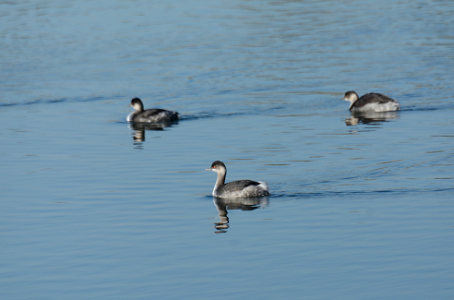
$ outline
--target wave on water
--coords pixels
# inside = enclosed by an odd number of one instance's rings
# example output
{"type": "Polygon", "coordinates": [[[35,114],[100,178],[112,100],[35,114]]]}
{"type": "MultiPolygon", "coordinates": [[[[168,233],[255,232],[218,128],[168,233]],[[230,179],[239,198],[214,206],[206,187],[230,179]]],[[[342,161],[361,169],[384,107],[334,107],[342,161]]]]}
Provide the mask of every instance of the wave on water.
{"type": "Polygon", "coordinates": [[[0,101],[0,107],[5,107],[26,106],[39,105],[41,104],[46,105],[44,104],[66,103],[89,102],[93,102],[107,100],[124,98],[124,96],[116,96],[112,97],[112,96],[108,97],[100,96],[95,96],[93,97],[75,97],[73,98],[65,97],[53,99],[35,99],[27,101],[22,102],[8,103],[1,103],[0,101]]]}
{"type": "Polygon", "coordinates": [[[207,111],[201,112],[193,114],[181,114],[180,120],[196,120],[205,119],[220,118],[233,117],[242,116],[259,115],[271,111],[279,110],[285,108],[282,106],[275,106],[267,108],[259,109],[255,108],[238,112],[229,112],[207,111]]]}
{"type": "Polygon", "coordinates": [[[446,192],[454,191],[454,188],[449,187],[447,188],[433,188],[411,189],[400,188],[385,190],[365,190],[357,191],[359,190],[341,191],[332,191],[310,192],[305,192],[289,193],[283,192],[271,193],[270,198],[304,198],[325,197],[359,195],[385,194],[400,194],[423,193],[446,192]]]}
{"type": "Polygon", "coordinates": [[[419,112],[434,111],[450,109],[454,109],[454,103],[447,103],[443,104],[440,104],[436,106],[427,106],[421,107],[423,106],[418,106],[414,105],[406,106],[401,107],[400,112],[419,112]]]}

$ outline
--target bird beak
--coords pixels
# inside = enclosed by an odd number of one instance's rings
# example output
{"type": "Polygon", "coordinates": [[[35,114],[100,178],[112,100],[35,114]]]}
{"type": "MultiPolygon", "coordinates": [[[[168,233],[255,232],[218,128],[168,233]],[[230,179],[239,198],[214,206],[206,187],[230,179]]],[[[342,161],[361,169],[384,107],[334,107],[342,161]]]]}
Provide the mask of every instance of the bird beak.
{"type": "Polygon", "coordinates": [[[204,169],[207,171],[212,171],[212,168],[207,168],[209,169],[204,169]]]}

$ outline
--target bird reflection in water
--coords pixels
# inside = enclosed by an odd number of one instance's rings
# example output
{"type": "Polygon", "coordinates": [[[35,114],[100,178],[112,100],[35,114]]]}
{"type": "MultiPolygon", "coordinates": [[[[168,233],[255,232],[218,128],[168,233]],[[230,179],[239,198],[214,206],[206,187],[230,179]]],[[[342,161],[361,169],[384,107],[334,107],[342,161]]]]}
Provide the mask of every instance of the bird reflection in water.
{"type": "Polygon", "coordinates": [[[173,121],[175,122],[147,123],[143,123],[133,122],[129,123],[130,127],[133,131],[133,141],[136,142],[144,142],[146,137],[145,131],[148,130],[157,131],[161,131],[165,129],[163,128],[169,127],[179,122],[177,121],[173,121]]]}
{"type": "Polygon", "coordinates": [[[391,120],[397,119],[400,117],[399,116],[398,112],[379,112],[381,113],[374,112],[371,112],[367,113],[352,113],[351,117],[346,118],[344,123],[348,126],[358,125],[359,123],[366,124],[376,124],[381,122],[385,122],[391,120]]]}
{"type": "Polygon", "coordinates": [[[218,211],[219,217],[219,222],[215,222],[215,233],[226,233],[229,227],[229,223],[228,210],[242,210],[247,211],[254,210],[258,208],[265,208],[268,204],[268,197],[254,198],[227,199],[226,199],[214,197],[213,200],[215,206],[218,211]]]}

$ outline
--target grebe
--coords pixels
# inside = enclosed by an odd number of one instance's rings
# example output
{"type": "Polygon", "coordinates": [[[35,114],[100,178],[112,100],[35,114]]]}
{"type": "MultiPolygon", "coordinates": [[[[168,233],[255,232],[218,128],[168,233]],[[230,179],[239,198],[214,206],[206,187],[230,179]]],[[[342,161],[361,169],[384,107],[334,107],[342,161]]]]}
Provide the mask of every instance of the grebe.
{"type": "Polygon", "coordinates": [[[378,93],[368,93],[360,97],[358,95],[355,91],[347,91],[344,96],[343,100],[351,102],[349,109],[352,113],[359,112],[383,112],[396,111],[400,109],[399,103],[393,99],[385,95],[378,93]]]}
{"type": "Polygon", "coordinates": [[[264,182],[258,182],[250,180],[241,180],[230,182],[225,184],[226,171],[227,172],[225,164],[221,161],[214,161],[209,169],[206,170],[212,171],[217,173],[217,178],[212,194],[213,196],[221,198],[247,198],[269,196],[268,185],[264,182]]]}
{"type": "Polygon", "coordinates": [[[168,123],[175,122],[179,120],[179,116],[177,112],[160,109],[149,109],[145,110],[141,99],[137,98],[133,98],[131,101],[131,105],[134,109],[134,111],[126,117],[128,122],[153,123],[168,123]]]}

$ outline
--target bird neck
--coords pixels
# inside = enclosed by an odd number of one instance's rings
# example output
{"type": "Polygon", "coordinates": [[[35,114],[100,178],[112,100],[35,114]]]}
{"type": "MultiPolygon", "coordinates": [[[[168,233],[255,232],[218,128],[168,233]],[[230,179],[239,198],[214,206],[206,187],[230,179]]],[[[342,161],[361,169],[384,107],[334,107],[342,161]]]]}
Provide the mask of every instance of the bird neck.
{"type": "Polygon", "coordinates": [[[216,179],[215,189],[219,188],[219,187],[224,185],[225,181],[226,174],[226,170],[220,170],[217,174],[217,181],[216,179]]]}
{"type": "Polygon", "coordinates": [[[143,104],[141,103],[135,103],[133,106],[135,112],[140,113],[138,112],[143,112],[144,110],[143,104]]]}

